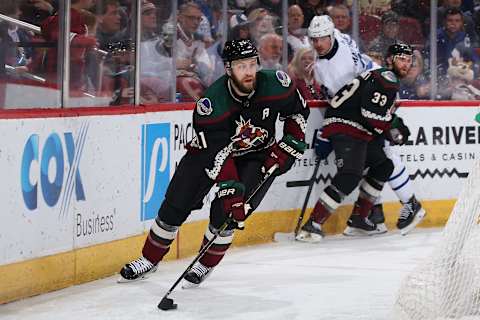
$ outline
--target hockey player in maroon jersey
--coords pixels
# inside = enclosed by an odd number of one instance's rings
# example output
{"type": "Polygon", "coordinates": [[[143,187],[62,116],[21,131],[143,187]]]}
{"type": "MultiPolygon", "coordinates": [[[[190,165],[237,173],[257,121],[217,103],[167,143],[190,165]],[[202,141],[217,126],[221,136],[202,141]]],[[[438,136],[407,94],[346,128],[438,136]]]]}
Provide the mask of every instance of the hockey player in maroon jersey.
{"type": "MultiPolygon", "coordinates": [[[[398,130],[403,127],[395,114],[395,102],[399,86],[399,79],[407,75],[412,63],[412,49],[409,45],[397,43],[389,47],[387,55],[387,63],[390,68],[380,68],[364,72],[338,91],[331,101],[326,111],[323,130],[323,136],[331,141],[335,153],[337,172],[332,181],[322,192],[309,220],[302,227],[297,237],[297,241],[318,242],[323,236],[321,226],[340,205],[346,196],[359,186],[360,192],[347,225],[345,233],[349,235],[364,234],[369,235],[384,232],[368,219],[368,214],[393,170],[393,163],[386,155],[383,149],[385,136],[397,143],[403,142],[403,137],[398,130]]],[[[405,218],[399,228],[405,227],[412,222],[415,217],[416,212],[412,212],[411,216],[405,218]]]]}
{"type": "MultiPolygon", "coordinates": [[[[210,209],[210,222],[205,234],[202,245],[209,242],[229,216],[236,222],[238,228],[242,228],[245,220],[245,199],[262,179],[265,172],[275,165],[279,165],[276,174],[281,174],[289,170],[296,159],[301,158],[306,147],[305,140],[306,121],[309,113],[306,103],[287,74],[283,71],[265,70],[258,70],[258,57],[257,50],[249,40],[233,40],[226,43],[222,54],[226,73],[209,87],[202,98],[197,101],[193,117],[195,137],[189,144],[187,153],[180,162],[170,183],[157,217],[153,223],[143,248],[141,257],[125,265],[120,272],[122,281],[130,281],[144,278],[148,274],[155,271],[158,264],[169,250],[180,225],[185,221],[192,210],[198,207],[204,197],[215,184],[219,189],[210,209]],[[275,138],[275,126],[278,117],[284,121],[283,138],[277,142],[275,138]]],[[[220,234],[206,253],[185,277],[184,287],[198,286],[221,260],[232,242],[235,228],[230,227],[220,234]]],[[[257,207],[266,192],[267,187],[256,202],[248,204],[253,208],[257,207]]]]}

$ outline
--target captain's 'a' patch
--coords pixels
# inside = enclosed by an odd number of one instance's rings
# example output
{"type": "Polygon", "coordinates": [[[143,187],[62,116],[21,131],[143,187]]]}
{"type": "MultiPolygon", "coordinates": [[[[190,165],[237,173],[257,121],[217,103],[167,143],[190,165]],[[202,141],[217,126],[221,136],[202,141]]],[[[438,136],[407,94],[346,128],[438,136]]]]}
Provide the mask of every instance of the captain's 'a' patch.
{"type": "Polygon", "coordinates": [[[397,77],[393,71],[387,70],[388,71],[383,71],[381,74],[382,77],[391,82],[398,82],[397,77]]]}
{"type": "Polygon", "coordinates": [[[285,87],[289,87],[291,80],[287,73],[283,72],[285,71],[276,71],[276,76],[278,80],[281,84],[281,85],[285,87]]]}
{"type": "Polygon", "coordinates": [[[211,102],[209,98],[202,98],[197,101],[196,106],[197,113],[200,115],[210,115],[213,111],[213,107],[211,102]]]}

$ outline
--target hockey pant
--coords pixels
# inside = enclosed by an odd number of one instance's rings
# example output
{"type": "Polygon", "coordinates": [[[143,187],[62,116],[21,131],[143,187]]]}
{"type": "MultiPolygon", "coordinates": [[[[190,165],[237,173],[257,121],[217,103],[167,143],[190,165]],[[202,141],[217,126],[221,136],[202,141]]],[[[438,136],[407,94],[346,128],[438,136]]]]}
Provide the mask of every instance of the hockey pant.
{"type": "Polygon", "coordinates": [[[369,142],[346,135],[342,134],[338,134],[330,137],[335,154],[335,163],[337,168],[337,172],[330,183],[320,195],[312,213],[313,220],[318,223],[323,224],[328,218],[338,207],[346,196],[349,195],[358,185],[360,188],[360,192],[352,213],[367,217],[370,210],[383,188],[384,183],[388,180],[393,170],[393,165],[392,160],[388,159],[383,149],[384,143],[382,138],[377,138],[369,142]]]}
{"type": "MultiPolygon", "coordinates": [[[[198,165],[198,160],[193,153],[187,152],[180,162],[167,189],[165,198],[152,225],[142,251],[143,256],[155,264],[162,260],[169,250],[171,244],[175,238],[179,228],[187,218],[192,210],[201,208],[203,200],[215,183],[205,174],[205,168],[198,165]]],[[[248,196],[264,177],[261,169],[266,157],[266,152],[255,152],[236,158],[235,162],[241,182],[245,185],[245,191],[248,196]]],[[[202,264],[208,267],[213,267],[219,263],[232,242],[235,229],[228,228],[220,233],[210,248],[200,260],[202,264]]],[[[227,219],[227,214],[223,210],[219,200],[215,199],[211,202],[210,213],[210,222],[204,235],[202,246],[210,240],[227,219]]],[[[269,184],[262,187],[250,204],[253,210],[259,205],[273,181],[271,179],[269,184]]]]}

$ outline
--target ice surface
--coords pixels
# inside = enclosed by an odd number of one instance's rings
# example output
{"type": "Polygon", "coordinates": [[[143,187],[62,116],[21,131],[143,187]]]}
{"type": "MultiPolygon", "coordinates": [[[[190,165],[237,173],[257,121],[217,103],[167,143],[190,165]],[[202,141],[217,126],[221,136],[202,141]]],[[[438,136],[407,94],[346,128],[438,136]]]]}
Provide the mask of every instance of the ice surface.
{"type": "Polygon", "coordinates": [[[156,273],[146,280],[134,283],[116,284],[116,276],[0,306],[0,319],[22,320],[59,319],[79,320],[114,319],[136,320],[165,319],[181,320],[196,319],[245,319],[252,320],[275,319],[293,319],[364,320],[388,319],[401,281],[419,261],[426,259],[440,237],[439,229],[431,230],[420,229],[406,236],[395,233],[382,236],[365,238],[328,237],[325,241],[317,244],[290,242],[230,249],[225,258],[201,287],[188,290],[181,289],[180,284],[170,296],[178,305],[178,310],[162,311],[157,309],[158,302],[172,284],[190,262],[192,258],[162,264],[156,273]]]}

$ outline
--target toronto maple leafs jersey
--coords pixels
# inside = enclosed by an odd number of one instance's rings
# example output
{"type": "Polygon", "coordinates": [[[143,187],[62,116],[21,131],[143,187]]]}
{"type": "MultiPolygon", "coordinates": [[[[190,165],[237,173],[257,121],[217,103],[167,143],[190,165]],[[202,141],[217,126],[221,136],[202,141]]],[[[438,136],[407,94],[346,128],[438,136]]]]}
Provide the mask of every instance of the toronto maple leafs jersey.
{"type": "Polygon", "coordinates": [[[335,29],[334,36],[335,40],[331,51],[326,55],[317,58],[314,65],[314,74],[316,81],[322,85],[325,94],[329,100],[336,94],[339,89],[363,72],[380,67],[364,54],[361,54],[355,41],[350,36],[335,29]]]}
{"type": "Polygon", "coordinates": [[[236,178],[235,158],[246,154],[265,149],[274,144],[276,134],[275,130],[277,118],[284,121],[284,134],[289,134],[300,140],[304,140],[307,120],[309,112],[306,102],[296,88],[295,84],[284,71],[262,70],[257,72],[255,89],[248,97],[239,97],[234,92],[228,77],[224,75],[216,81],[207,89],[202,98],[197,101],[193,117],[193,125],[195,136],[188,148],[189,152],[194,152],[198,158],[198,164],[204,166],[207,175],[213,180],[219,181],[236,178]]]}
{"type": "Polygon", "coordinates": [[[376,136],[381,134],[391,126],[392,116],[396,109],[395,102],[399,88],[399,80],[393,71],[383,68],[365,72],[340,89],[335,96],[331,99],[330,104],[325,113],[325,118],[323,124],[323,136],[326,138],[336,134],[346,134],[363,140],[370,141],[376,136]]]}

